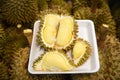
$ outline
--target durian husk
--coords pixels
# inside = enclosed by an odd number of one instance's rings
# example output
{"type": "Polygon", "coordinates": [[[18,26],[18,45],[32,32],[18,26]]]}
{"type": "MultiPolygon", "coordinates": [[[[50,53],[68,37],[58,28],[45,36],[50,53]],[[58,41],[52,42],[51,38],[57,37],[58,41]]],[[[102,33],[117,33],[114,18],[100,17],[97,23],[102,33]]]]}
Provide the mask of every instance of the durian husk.
{"type": "Polygon", "coordinates": [[[33,62],[33,66],[34,70],[39,71],[64,71],[73,70],[71,69],[75,68],[75,66],[69,58],[69,56],[68,58],[64,51],[58,50],[60,51],[54,50],[50,50],[48,51],[47,51],[39,57],[33,62]],[[55,55],[57,56],[53,58],[54,57],[50,57],[50,55],[56,56],[55,55]],[[67,62],[60,62],[59,64],[59,61],[63,61],[64,60],[67,62]],[[46,56],[48,57],[49,55],[49,58],[47,58],[49,60],[46,60],[46,56]],[[61,56],[61,59],[64,58],[63,60],[59,60],[60,58],[61,56]],[[49,62],[45,64],[46,63],[42,63],[45,62],[45,61],[49,62]],[[53,64],[52,65],[49,64],[52,63],[53,64]],[[54,64],[53,65],[54,62],[56,63],[54,64]],[[49,61],[51,60],[52,62],[49,61]],[[64,63],[66,64],[61,64],[64,63]],[[54,59],[56,60],[53,60],[54,59]]]}
{"type": "Polygon", "coordinates": [[[8,0],[4,1],[4,2],[2,6],[1,5],[1,10],[3,18],[3,20],[7,21],[9,25],[10,24],[14,25],[21,24],[26,23],[24,24],[30,23],[30,24],[34,22],[36,20],[37,12],[38,14],[37,0],[28,0],[30,1],[26,0],[22,0],[16,1],[17,0],[11,1],[12,0],[8,0]]]}
{"type": "MultiPolygon", "coordinates": [[[[49,49],[47,48],[54,49],[61,49],[67,51],[71,49],[73,45],[76,38],[77,38],[78,26],[76,21],[74,20],[74,25],[72,33],[72,38],[70,42],[68,42],[70,43],[63,47],[55,47],[53,43],[53,46],[50,46],[50,47],[45,44],[44,42],[41,34],[42,34],[42,31],[44,28],[43,24],[44,26],[44,20],[42,20],[40,25],[39,26],[39,30],[37,35],[37,39],[38,45],[39,43],[41,47],[45,49],[49,49]]],[[[56,14],[48,14],[51,15],[58,15],[56,14]]],[[[75,19],[73,17],[71,18],[75,19]]],[[[63,14],[62,16],[64,16],[63,14]]]]}
{"type": "MultiPolygon", "coordinates": [[[[74,43],[73,49],[72,49],[72,57],[73,57],[73,61],[74,61],[74,63],[76,66],[79,66],[83,64],[86,62],[91,54],[91,51],[92,51],[90,44],[87,41],[83,40],[84,39],[78,38],[78,39],[76,39],[75,43],[74,43]],[[77,57],[75,57],[74,49],[78,42],[82,42],[85,45],[86,45],[85,48],[83,48],[85,50],[83,51],[84,53],[81,54],[82,54],[77,56],[77,57]]],[[[82,46],[81,47],[82,47],[82,46]]],[[[76,52],[76,51],[75,51],[76,52]]],[[[77,52],[78,52],[78,51],[77,52]]],[[[81,53],[81,52],[80,52],[81,53]]],[[[77,53],[76,54],[77,54],[77,53]]]]}

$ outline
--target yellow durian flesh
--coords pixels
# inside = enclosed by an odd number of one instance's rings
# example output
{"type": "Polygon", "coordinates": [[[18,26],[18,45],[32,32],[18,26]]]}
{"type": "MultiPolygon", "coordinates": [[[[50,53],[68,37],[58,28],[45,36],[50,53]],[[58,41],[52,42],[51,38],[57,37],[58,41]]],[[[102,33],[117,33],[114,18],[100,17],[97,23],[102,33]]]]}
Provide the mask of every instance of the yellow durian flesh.
{"type": "Polygon", "coordinates": [[[77,64],[81,62],[79,61],[83,59],[81,58],[83,58],[87,55],[85,54],[90,54],[88,53],[87,52],[87,47],[89,47],[89,46],[86,42],[86,41],[81,40],[83,39],[78,39],[78,41],[77,39],[73,48],[72,54],[73,56],[74,64],[78,65],[77,64]]]}
{"type": "Polygon", "coordinates": [[[77,41],[75,44],[74,48],[73,49],[73,58],[76,59],[79,57],[80,57],[84,54],[86,50],[86,46],[88,46],[82,41],[77,41]]]}
{"type": "Polygon", "coordinates": [[[39,63],[37,63],[37,66],[36,64],[34,69],[37,70],[50,71],[65,71],[73,69],[74,67],[75,66],[71,65],[68,59],[65,55],[64,53],[56,51],[50,51],[52,52],[48,52],[44,55],[39,63]]]}
{"type": "Polygon", "coordinates": [[[47,45],[53,45],[56,37],[57,31],[57,29],[56,29],[59,23],[59,17],[60,16],[56,15],[49,14],[45,16],[45,21],[43,25],[43,28],[41,34],[44,41],[47,45]]]}
{"type": "Polygon", "coordinates": [[[73,37],[73,33],[72,35],[74,26],[74,21],[72,17],[68,16],[61,16],[60,24],[57,36],[57,38],[56,42],[57,46],[62,47],[69,45],[71,42],[73,37]]]}

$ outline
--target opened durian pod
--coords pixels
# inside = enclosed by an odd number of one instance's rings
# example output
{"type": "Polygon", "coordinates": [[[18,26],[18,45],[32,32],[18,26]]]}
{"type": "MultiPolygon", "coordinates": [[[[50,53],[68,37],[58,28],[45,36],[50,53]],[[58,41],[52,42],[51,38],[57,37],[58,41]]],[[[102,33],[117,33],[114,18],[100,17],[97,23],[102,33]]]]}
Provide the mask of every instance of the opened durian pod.
{"type": "Polygon", "coordinates": [[[72,50],[72,55],[74,63],[76,66],[79,66],[85,63],[89,57],[91,53],[91,49],[92,51],[90,44],[86,41],[80,38],[76,39],[76,40],[72,50]]]}
{"type": "Polygon", "coordinates": [[[75,66],[72,62],[67,56],[64,51],[50,50],[51,51],[47,51],[39,57],[37,57],[39,58],[35,60],[33,64],[33,66],[34,70],[39,71],[65,71],[72,70],[75,66]]]}
{"type": "Polygon", "coordinates": [[[46,48],[59,49],[67,50],[71,49],[73,43],[77,36],[77,32],[78,28],[77,24],[74,19],[73,17],[69,16],[60,15],[54,14],[49,14],[45,15],[45,17],[42,23],[42,25],[40,25],[39,29],[40,27],[40,29],[37,35],[37,41],[40,45],[42,47],[46,49],[46,48]]]}

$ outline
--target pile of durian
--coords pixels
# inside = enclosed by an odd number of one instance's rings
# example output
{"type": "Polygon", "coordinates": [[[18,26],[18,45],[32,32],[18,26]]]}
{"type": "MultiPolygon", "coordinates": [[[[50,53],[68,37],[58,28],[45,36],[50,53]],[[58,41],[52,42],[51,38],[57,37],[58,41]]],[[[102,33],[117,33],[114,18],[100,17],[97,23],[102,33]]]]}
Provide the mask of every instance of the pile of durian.
{"type": "Polygon", "coordinates": [[[41,22],[40,29],[37,35],[37,41],[39,45],[43,48],[44,48],[44,53],[40,56],[33,62],[33,66],[34,70],[39,71],[67,71],[72,70],[77,67],[78,67],[84,63],[85,62],[86,62],[89,57],[91,53],[91,48],[90,44],[86,41],[82,39],[77,37],[78,28],[77,24],[74,19],[73,17],[66,15],[50,14],[46,14],[43,21],[42,19],[41,22]]]}

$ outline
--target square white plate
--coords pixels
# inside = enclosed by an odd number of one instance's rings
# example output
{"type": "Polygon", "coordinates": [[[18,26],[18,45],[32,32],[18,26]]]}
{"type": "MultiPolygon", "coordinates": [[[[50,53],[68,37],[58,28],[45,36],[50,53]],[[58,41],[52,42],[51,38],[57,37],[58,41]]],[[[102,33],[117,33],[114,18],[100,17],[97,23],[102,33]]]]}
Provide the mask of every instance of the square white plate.
{"type": "Polygon", "coordinates": [[[39,71],[35,71],[32,66],[33,66],[33,61],[39,57],[37,56],[40,56],[43,51],[37,43],[36,40],[36,36],[39,29],[39,27],[40,21],[36,21],[34,25],[33,39],[32,42],[30,54],[29,59],[28,67],[28,71],[32,74],[67,74],[82,73],[93,73],[98,71],[100,67],[99,62],[98,51],[96,39],[95,31],[93,22],[90,20],[76,20],[79,27],[78,30],[79,28],[78,32],[79,30],[78,35],[81,39],[82,38],[90,43],[92,47],[92,53],[88,60],[82,65],[77,68],[75,68],[75,69],[71,71],[59,72],[47,72],[39,71]]]}

